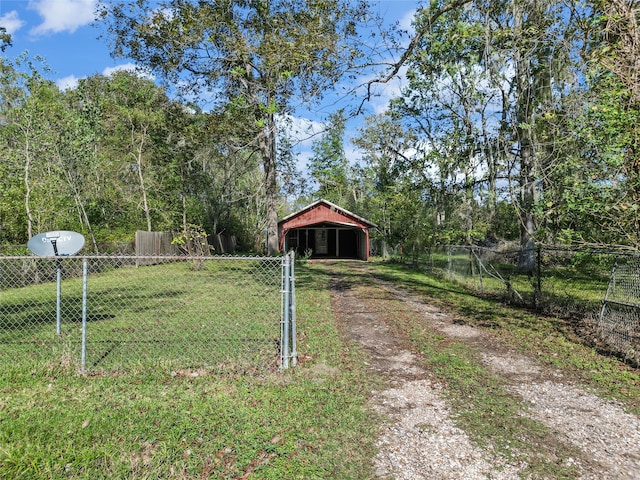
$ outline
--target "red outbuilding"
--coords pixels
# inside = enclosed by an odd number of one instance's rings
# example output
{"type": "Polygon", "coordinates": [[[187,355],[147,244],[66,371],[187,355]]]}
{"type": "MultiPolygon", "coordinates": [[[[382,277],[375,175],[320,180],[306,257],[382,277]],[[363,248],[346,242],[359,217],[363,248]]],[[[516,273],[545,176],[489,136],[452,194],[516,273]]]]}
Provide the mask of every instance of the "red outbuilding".
{"type": "Polygon", "coordinates": [[[298,255],[310,255],[314,258],[354,258],[368,260],[370,251],[369,228],[376,228],[376,225],[326,200],[322,199],[313,203],[298,211],[278,221],[279,241],[279,251],[286,251],[295,250],[298,255]]]}

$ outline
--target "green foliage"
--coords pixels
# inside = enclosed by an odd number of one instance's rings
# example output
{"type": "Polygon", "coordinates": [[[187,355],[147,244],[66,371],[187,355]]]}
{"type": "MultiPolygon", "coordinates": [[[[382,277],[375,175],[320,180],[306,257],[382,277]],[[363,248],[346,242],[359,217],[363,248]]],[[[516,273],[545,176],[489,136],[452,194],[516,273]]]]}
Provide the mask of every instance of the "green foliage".
{"type": "Polygon", "coordinates": [[[295,103],[310,103],[318,101],[326,89],[335,85],[347,69],[356,50],[348,47],[348,42],[358,40],[355,24],[367,18],[364,12],[346,0],[326,0],[314,2],[282,0],[267,2],[247,2],[235,0],[190,2],[170,0],[159,11],[154,1],[142,0],[134,3],[103,3],[102,14],[115,44],[114,55],[132,58],[177,87],[180,92],[190,97],[205,92],[208,104],[213,100],[214,108],[234,113],[228,118],[237,126],[249,130],[242,150],[259,158],[263,172],[262,192],[268,238],[268,253],[277,251],[278,163],[275,146],[278,138],[278,126],[274,115],[286,116],[293,112],[295,103]]]}
{"type": "Polygon", "coordinates": [[[262,237],[262,229],[253,227],[259,223],[260,208],[256,206],[261,190],[254,180],[260,176],[257,165],[245,151],[237,151],[230,146],[238,131],[215,129],[221,119],[217,112],[206,114],[169,99],[164,90],[149,80],[127,72],[118,72],[110,77],[97,75],[83,79],[74,90],[60,91],[37,72],[21,73],[9,63],[3,63],[4,75],[0,84],[0,99],[6,103],[3,109],[4,126],[0,130],[4,160],[0,165],[0,244],[25,244],[29,237],[41,231],[63,229],[78,231],[88,237],[88,248],[96,250],[105,242],[129,242],[137,229],[181,230],[184,222],[202,225],[212,232],[230,231],[241,239],[241,245],[252,246],[253,238],[262,237]]]}
{"type": "Polygon", "coordinates": [[[5,27],[0,27],[0,51],[4,52],[7,48],[12,46],[12,41],[11,36],[7,31],[5,27]]]}
{"type": "MultiPolygon", "coordinates": [[[[636,86],[622,68],[636,57],[623,50],[623,39],[634,27],[614,5],[595,3],[591,13],[552,2],[535,2],[525,10],[520,4],[472,2],[473,8],[453,8],[433,17],[437,4],[418,7],[414,21],[416,34],[397,67],[406,67],[407,82],[385,115],[371,116],[352,140],[363,153],[359,166],[345,152],[349,110],[329,114],[326,131],[314,140],[307,179],[298,170],[297,148],[289,122],[298,105],[310,107],[347,72],[358,79],[355,63],[372,64],[360,42],[379,40],[397,49],[403,32],[391,29],[364,40],[358,27],[374,18],[367,5],[343,0],[254,2],[168,1],[172,16],[156,9],[155,1],[133,2],[102,2],[102,14],[112,39],[115,54],[133,57],[170,86],[170,94],[186,94],[179,102],[151,80],[128,72],[84,78],[75,89],[62,92],[46,78],[46,68],[26,56],[0,60],[0,243],[24,244],[30,235],[46,229],[70,228],[89,236],[94,250],[103,239],[130,240],[135,229],[180,230],[185,222],[200,225],[211,233],[232,232],[246,249],[258,249],[267,227],[272,242],[283,199],[324,197],[374,221],[380,228],[372,234],[388,243],[407,247],[445,243],[469,243],[521,237],[521,241],[611,243],[640,246],[640,110],[636,86]],[[207,114],[193,104],[207,104],[207,114]]],[[[0,28],[0,51],[10,47],[10,36],[0,28]]]]}
{"type": "Polygon", "coordinates": [[[316,183],[317,188],[313,194],[316,198],[323,198],[347,208],[353,208],[355,201],[353,192],[354,188],[351,169],[344,150],[345,117],[341,111],[329,117],[327,129],[319,138],[313,141],[312,148],[313,156],[309,159],[307,167],[309,177],[316,183]]]}
{"type": "Polygon", "coordinates": [[[207,239],[207,232],[202,227],[195,225],[185,225],[183,231],[172,239],[172,245],[177,245],[184,254],[194,256],[210,255],[211,254],[207,239]]]}

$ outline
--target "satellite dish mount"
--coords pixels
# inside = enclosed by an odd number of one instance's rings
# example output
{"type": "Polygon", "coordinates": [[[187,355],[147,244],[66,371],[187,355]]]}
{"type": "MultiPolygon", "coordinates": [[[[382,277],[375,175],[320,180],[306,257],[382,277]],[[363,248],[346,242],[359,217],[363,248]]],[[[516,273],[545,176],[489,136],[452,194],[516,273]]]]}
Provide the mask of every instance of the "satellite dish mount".
{"type": "MultiPolygon", "coordinates": [[[[57,257],[74,255],[82,249],[85,243],[83,235],[70,231],[53,231],[39,234],[33,237],[29,240],[27,245],[30,251],[37,256],[46,257],[57,257]]],[[[57,283],[56,314],[56,331],[59,336],[61,332],[61,288],[62,266],[61,260],[58,257],[56,261],[57,265],[56,271],[57,283]]]]}

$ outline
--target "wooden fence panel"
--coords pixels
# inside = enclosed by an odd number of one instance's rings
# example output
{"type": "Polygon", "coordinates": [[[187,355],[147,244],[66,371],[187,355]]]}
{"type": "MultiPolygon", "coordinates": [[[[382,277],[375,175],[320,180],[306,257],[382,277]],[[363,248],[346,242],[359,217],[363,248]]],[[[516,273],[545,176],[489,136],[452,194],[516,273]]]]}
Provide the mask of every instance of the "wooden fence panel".
{"type": "Polygon", "coordinates": [[[136,256],[165,255],[177,255],[179,252],[177,245],[171,244],[175,235],[171,232],[158,232],[136,231],[136,240],[135,244],[136,252],[136,256]]]}

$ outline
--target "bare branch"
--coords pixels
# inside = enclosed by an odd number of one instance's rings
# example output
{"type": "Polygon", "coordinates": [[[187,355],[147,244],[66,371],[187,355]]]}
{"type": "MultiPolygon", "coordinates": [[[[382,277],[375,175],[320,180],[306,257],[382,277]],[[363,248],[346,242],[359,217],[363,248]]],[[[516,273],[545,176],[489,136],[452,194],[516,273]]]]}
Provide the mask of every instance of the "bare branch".
{"type": "MultiPolygon", "coordinates": [[[[417,47],[431,25],[436,22],[438,18],[447,13],[472,2],[474,0],[456,0],[446,5],[441,6],[434,10],[427,16],[425,22],[426,28],[418,29],[398,61],[394,63],[390,63],[391,68],[381,77],[374,78],[366,83],[367,89],[367,93],[365,98],[358,109],[360,113],[363,103],[370,100],[372,95],[371,88],[375,84],[387,83],[397,76],[400,70],[406,63],[417,47]]],[[[430,5],[429,9],[433,8],[430,5]]]]}

